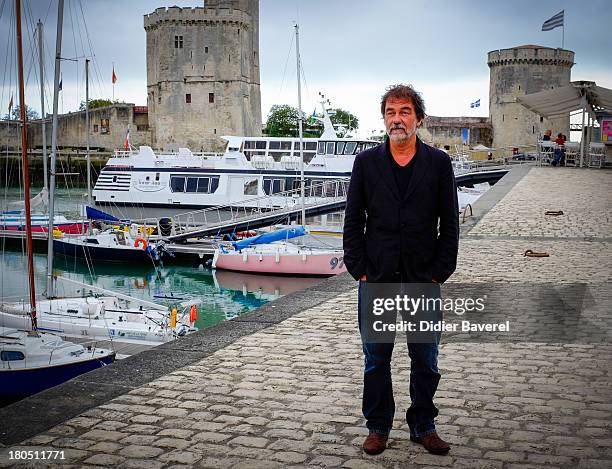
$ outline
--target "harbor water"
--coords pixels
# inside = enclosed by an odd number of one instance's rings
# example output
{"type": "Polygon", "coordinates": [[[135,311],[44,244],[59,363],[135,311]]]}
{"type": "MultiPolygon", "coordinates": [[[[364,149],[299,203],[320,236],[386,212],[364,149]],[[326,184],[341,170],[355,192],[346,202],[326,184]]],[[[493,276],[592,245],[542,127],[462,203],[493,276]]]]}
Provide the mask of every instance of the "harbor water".
{"type": "MultiPolygon", "coordinates": [[[[55,255],[53,276],[57,276],[56,296],[81,295],[88,292],[86,287],[81,287],[61,281],[64,278],[171,307],[178,307],[182,301],[195,300],[199,303],[196,327],[205,328],[236,317],[257,308],[270,301],[293,292],[303,290],[320,282],[321,278],[299,278],[246,274],[224,271],[214,271],[202,265],[135,266],[122,263],[88,263],[82,260],[55,255]]],[[[28,281],[25,245],[22,241],[15,247],[0,251],[0,300],[5,301],[28,301],[28,281]]],[[[56,200],[56,213],[69,217],[79,217],[80,207],[86,200],[83,188],[58,188],[56,200]]],[[[41,296],[45,293],[47,257],[44,253],[34,253],[34,265],[37,296],[41,296]]],[[[9,203],[23,198],[18,188],[3,189],[2,210],[10,209],[9,203]]],[[[150,208],[145,216],[168,216],[174,214],[150,208]]],[[[31,192],[32,197],[41,190],[35,188],[31,192]]]]}

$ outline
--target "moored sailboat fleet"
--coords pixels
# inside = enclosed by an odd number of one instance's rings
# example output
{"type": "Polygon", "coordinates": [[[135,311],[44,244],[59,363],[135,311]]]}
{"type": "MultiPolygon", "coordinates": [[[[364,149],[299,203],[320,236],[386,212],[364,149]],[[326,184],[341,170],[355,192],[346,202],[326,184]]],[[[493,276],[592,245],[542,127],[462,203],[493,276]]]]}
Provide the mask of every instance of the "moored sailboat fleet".
{"type": "Polygon", "coordinates": [[[152,309],[131,309],[120,305],[118,296],[90,296],[60,298],[56,297],[53,274],[54,233],[63,227],[55,224],[54,212],[55,167],[57,142],[57,120],[58,90],[61,54],[61,33],[63,14],[63,0],[58,3],[58,37],[56,49],[51,166],[49,186],[49,212],[47,216],[48,247],[47,298],[41,301],[37,300],[34,277],[32,233],[37,226],[43,231],[40,218],[37,225],[33,225],[30,204],[29,175],[27,152],[27,123],[25,112],[21,25],[21,0],[16,0],[16,15],[22,139],[21,143],[24,190],[24,209],[17,212],[4,213],[2,222],[14,223],[17,228],[25,230],[29,286],[29,299],[18,302],[1,302],[0,307],[0,397],[12,399],[30,395],[96,368],[112,363],[116,357],[113,350],[98,348],[94,344],[87,347],[69,342],[58,335],[85,337],[92,340],[133,341],[157,344],[172,340],[194,330],[197,317],[195,305],[184,305],[189,312],[185,320],[185,311],[179,313],[154,304],[152,309]]]}

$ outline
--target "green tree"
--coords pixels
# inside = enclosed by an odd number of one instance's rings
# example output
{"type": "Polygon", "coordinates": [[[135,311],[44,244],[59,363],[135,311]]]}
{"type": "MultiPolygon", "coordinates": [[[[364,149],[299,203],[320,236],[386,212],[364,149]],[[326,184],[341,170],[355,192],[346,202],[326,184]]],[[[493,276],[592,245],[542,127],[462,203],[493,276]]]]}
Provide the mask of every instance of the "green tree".
{"type": "MultiPolygon", "coordinates": [[[[20,105],[16,105],[11,112],[9,116],[8,112],[4,117],[5,120],[11,119],[14,120],[21,120],[20,111],[20,105]]],[[[40,118],[37,112],[31,108],[26,104],[26,117],[28,121],[35,120],[40,118]]]]}
{"type": "MultiPolygon", "coordinates": [[[[298,137],[298,110],[292,106],[286,105],[273,105],[267,117],[265,132],[268,136],[275,137],[298,137]]],[[[341,134],[354,130],[358,128],[358,118],[351,113],[342,109],[335,109],[335,114],[329,118],[334,126],[339,125],[343,126],[344,130],[341,134]]],[[[312,118],[303,113],[303,136],[309,138],[319,138],[323,132],[323,124],[318,120],[312,118]]]]}
{"type": "Polygon", "coordinates": [[[330,118],[334,126],[341,125],[345,127],[347,131],[353,131],[359,128],[359,121],[357,117],[348,111],[339,108],[334,110],[336,114],[330,117],[330,118]]]}
{"type": "MultiPolygon", "coordinates": [[[[114,103],[111,100],[102,98],[96,98],[98,99],[93,99],[89,100],[89,109],[99,108],[100,107],[110,106],[114,103]]],[[[79,109],[80,111],[84,111],[86,106],[86,105],[85,101],[81,101],[79,109]]]]}
{"type": "Polygon", "coordinates": [[[268,136],[273,137],[298,137],[298,112],[296,108],[288,105],[273,105],[267,117],[265,131],[268,136]]]}

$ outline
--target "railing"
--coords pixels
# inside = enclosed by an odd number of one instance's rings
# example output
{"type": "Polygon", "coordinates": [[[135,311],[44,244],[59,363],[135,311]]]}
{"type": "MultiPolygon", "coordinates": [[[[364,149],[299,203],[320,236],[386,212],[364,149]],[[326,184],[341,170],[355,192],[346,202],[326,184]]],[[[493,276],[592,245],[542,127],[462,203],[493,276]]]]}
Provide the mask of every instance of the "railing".
{"type": "MultiPolygon", "coordinates": [[[[156,150],[158,151],[153,150],[157,157],[161,156],[166,157],[176,158],[185,157],[195,157],[205,159],[214,158],[223,156],[223,153],[207,152],[197,152],[181,153],[174,151],[167,152],[156,150]]],[[[113,157],[118,158],[128,158],[139,153],[139,150],[115,150],[113,157]]]]}
{"type": "MultiPolygon", "coordinates": [[[[302,209],[301,188],[290,190],[235,202],[230,204],[183,213],[172,217],[172,234],[167,238],[182,237],[191,233],[197,234],[198,231],[215,229],[255,220],[264,217],[277,217],[281,218],[285,215],[290,215],[302,209]]],[[[319,207],[345,202],[349,182],[347,179],[334,179],[306,186],[305,191],[304,208],[308,210],[319,207]]]]}
{"type": "Polygon", "coordinates": [[[464,161],[508,161],[512,160],[516,157],[516,153],[526,155],[531,155],[535,156],[537,152],[537,144],[530,144],[526,145],[517,145],[505,147],[490,148],[485,150],[472,149],[464,148],[462,151],[461,146],[457,145],[454,153],[450,152],[449,155],[453,160],[464,161]],[[483,153],[485,152],[489,152],[493,155],[493,160],[472,160],[469,158],[471,154],[478,153],[483,153]]]}
{"type": "MultiPolygon", "coordinates": [[[[502,152],[502,156],[498,156],[490,160],[474,160],[458,155],[450,155],[453,160],[453,165],[456,175],[459,175],[471,172],[479,172],[511,166],[519,164],[537,164],[537,149],[536,145],[522,145],[514,147],[504,147],[496,149],[491,149],[499,153],[502,152]],[[519,151],[518,156],[523,158],[518,160],[515,148],[519,151]],[[507,156],[503,154],[506,150],[508,152],[507,156]],[[533,153],[528,150],[534,150],[533,153]]],[[[486,150],[466,150],[465,153],[482,152],[486,150]]]]}

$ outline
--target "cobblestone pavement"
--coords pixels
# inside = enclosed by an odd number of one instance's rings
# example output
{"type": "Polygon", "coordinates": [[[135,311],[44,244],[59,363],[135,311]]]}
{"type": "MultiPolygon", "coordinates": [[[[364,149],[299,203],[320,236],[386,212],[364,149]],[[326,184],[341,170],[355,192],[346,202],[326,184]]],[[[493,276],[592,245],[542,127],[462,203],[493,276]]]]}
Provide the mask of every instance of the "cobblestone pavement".
{"type": "MultiPolygon", "coordinates": [[[[112,400],[23,443],[27,445],[66,450],[66,463],[81,467],[100,466],[161,468],[177,465],[202,467],[265,468],[306,466],[360,468],[397,467],[534,468],[569,467],[612,467],[612,347],[609,343],[443,343],[440,353],[441,381],[436,400],[439,407],[438,430],[453,446],[449,456],[434,456],[409,441],[408,429],[402,418],[408,403],[408,358],[405,345],[396,346],[393,364],[397,412],[388,450],[375,457],[365,455],[360,447],[366,432],[360,408],[363,363],[356,323],[356,290],[351,290],[274,326],[241,339],[196,364],[174,372],[112,400]]],[[[585,282],[595,289],[609,281],[611,266],[609,231],[611,172],[536,167],[462,239],[459,268],[451,282],[585,282]],[[547,258],[524,258],[524,249],[545,250],[552,255],[547,258]],[[544,210],[564,210],[565,216],[552,219],[543,216],[544,210]]]]}

